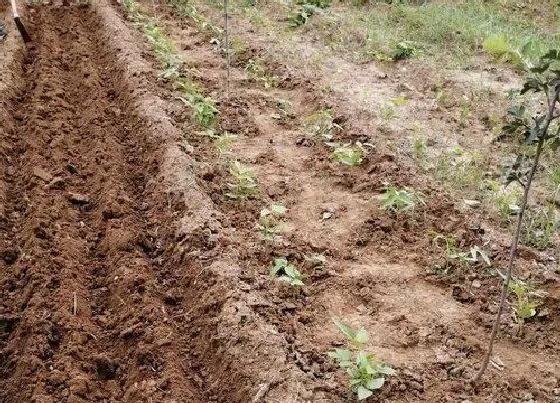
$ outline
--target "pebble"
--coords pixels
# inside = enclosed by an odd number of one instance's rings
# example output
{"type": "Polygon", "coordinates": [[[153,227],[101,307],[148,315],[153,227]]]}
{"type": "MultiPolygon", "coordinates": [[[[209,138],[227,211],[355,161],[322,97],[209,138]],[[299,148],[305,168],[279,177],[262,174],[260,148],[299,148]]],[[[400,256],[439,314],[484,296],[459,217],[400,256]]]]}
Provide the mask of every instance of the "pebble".
{"type": "Polygon", "coordinates": [[[78,193],[68,193],[68,198],[71,203],[78,204],[87,204],[91,201],[88,195],[86,195],[78,193]]]}

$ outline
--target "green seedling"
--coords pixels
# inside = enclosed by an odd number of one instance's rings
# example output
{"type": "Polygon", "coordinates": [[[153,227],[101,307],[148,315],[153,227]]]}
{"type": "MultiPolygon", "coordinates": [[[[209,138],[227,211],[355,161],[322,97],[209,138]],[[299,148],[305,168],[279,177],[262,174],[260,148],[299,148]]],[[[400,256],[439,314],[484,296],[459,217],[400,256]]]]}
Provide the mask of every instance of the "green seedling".
{"type": "Polygon", "coordinates": [[[331,141],[336,133],[342,130],[342,127],[337,124],[333,122],[333,115],[332,111],[327,109],[323,109],[313,113],[306,118],[306,131],[312,136],[321,138],[324,141],[331,141]]]}
{"type": "Polygon", "coordinates": [[[425,139],[419,137],[415,137],[413,141],[413,157],[416,163],[421,169],[425,168],[427,157],[427,143],[425,139]]]}
{"type": "Polygon", "coordinates": [[[269,209],[265,208],[260,211],[259,219],[257,224],[257,228],[258,228],[262,235],[263,239],[272,241],[280,233],[284,230],[284,223],[282,220],[287,211],[286,207],[282,205],[278,205],[272,204],[269,209]]]}
{"type": "Polygon", "coordinates": [[[366,150],[362,144],[357,141],[354,145],[350,144],[345,144],[329,143],[328,145],[332,146],[333,150],[331,154],[332,159],[336,162],[343,165],[352,166],[356,166],[361,164],[366,153],[366,150]]]}
{"type": "Polygon", "coordinates": [[[400,96],[396,97],[391,100],[392,104],[396,107],[399,107],[405,105],[407,101],[405,97],[403,96],[400,96]]]}
{"type": "Polygon", "coordinates": [[[522,191],[518,189],[510,190],[506,189],[502,189],[497,192],[490,197],[493,202],[497,211],[499,220],[501,224],[508,225],[511,221],[511,216],[519,213],[520,209],[520,203],[522,195],[522,191]]]}
{"type": "Polygon", "coordinates": [[[446,236],[442,234],[432,233],[431,236],[435,235],[432,242],[439,249],[443,249],[444,251],[445,262],[446,262],[444,267],[436,267],[433,271],[437,274],[448,274],[455,267],[464,267],[473,266],[481,262],[483,262],[487,267],[491,267],[491,262],[487,254],[477,246],[471,247],[468,252],[461,251],[454,236],[450,235],[446,236]]]}
{"type": "Polygon", "coordinates": [[[252,169],[244,165],[237,161],[234,161],[230,167],[230,173],[234,179],[234,183],[228,183],[228,187],[229,191],[225,195],[233,200],[245,201],[255,196],[258,192],[258,184],[256,176],[252,169]]]}
{"type": "Polygon", "coordinates": [[[391,60],[396,61],[407,59],[413,56],[417,51],[413,43],[407,41],[403,41],[396,44],[393,49],[390,53],[391,60]]]}
{"type": "Polygon", "coordinates": [[[560,226],[559,222],[556,220],[554,204],[550,203],[545,207],[540,206],[535,208],[528,208],[524,217],[523,240],[526,245],[534,246],[539,249],[545,249],[551,244],[551,239],[560,226]]]}
{"type": "Polygon", "coordinates": [[[520,47],[516,46],[510,42],[505,34],[501,34],[499,35],[493,35],[487,38],[483,43],[483,49],[496,59],[494,61],[501,62],[509,62],[520,68],[529,69],[533,67],[528,60],[527,54],[532,44],[528,41],[524,46],[520,47]]]}
{"type": "MultiPolygon", "coordinates": [[[[522,335],[525,322],[537,315],[537,309],[541,304],[542,293],[538,292],[534,288],[518,278],[512,277],[509,287],[510,292],[514,293],[515,299],[512,305],[513,310],[518,327],[517,331],[518,335],[522,335]]],[[[498,270],[498,274],[505,279],[505,275],[498,270]]]]}
{"type": "Polygon", "coordinates": [[[550,171],[549,177],[553,190],[553,195],[552,199],[555,203],[556,202],[559,194],[560,194],[560,166],[554,166],[550,171]]]}
{"type": "Polygon", "coordinates": [[[385,190],[381,197],[381,201],[380,208],[393,214],[398,218],[402,213],[411,214],[414,212],[418,205],[426,205],[423,196],[418,192],[405,189],[399,190],[395,187],[389,185],[385,190]]]}
{"type": "Polygon", "coordinates": [[[282,281],[288,282],[291,286],[295,287],[299,287],[304,286],[303,278],[300,272],[291,264],[289,264],[286,258],[275,258],[273,265],[270,269],[270,277],[277,278],[282,281]]]}
{"type": "Polygon", "coordinates": [[[373,395],[374,391],[379,389],[385,384],[385,376],[395,375],[397,372],[390,367],[378,360],[374,354],[368,353],[361,349],[368,340],[368,332],[362,327],[356,331],[346,324],[338,320],[332,319],[338,329],[347,339],[350,348],[344,349],[337,348],[329,352],[329,356],[337,360],[341,368],[345,370],[349,377],[349,389],[356,395],[358,400],[363,400],[368,398],[373,395]]]}
{"type": "Polygon", "coordinates": [[[246,63],[245,69],[250,79],[259,82],[263,83],[264,87],[268,89],[277,86],[277,78],[267,75],[266,71],[261,62],[257,60],[251,59],[246,63]]]}
{"type": "Polygon", "coordinates": [[[196,98],[195,102],[191,102],[191,106],[193,110],[193,116],[196,122],[200,125],[205,128],[212,128],[216,124],[218,117],[218,112],[219,112],[215,106],[215,101],[208,97],[204,97],[200,98],[196,98]]]}
{"type": "Polygon", "coordinates": [[[397,115],[395,110],[393,106],[389,105],[385,105],[381,107],[380,112],[380,116],[383,120],[388,121],[395,119],[397,115]]]}
{"type": "Polygon", "coordinates": [[[299,5],[291,6],[286,19],[290,27],[295,28],[306,24],[312,16],[321,12],[321,8],[315,6],[311,4],[305,4],[299,5]]]}
{"type": "Polygon", "coordinates": [[[231,147],[237,140],[239,136],[226,132],[225,132],[215,138],[215,144],[218,150],[221,157],[226,157],[231,155],[231,147]]]}

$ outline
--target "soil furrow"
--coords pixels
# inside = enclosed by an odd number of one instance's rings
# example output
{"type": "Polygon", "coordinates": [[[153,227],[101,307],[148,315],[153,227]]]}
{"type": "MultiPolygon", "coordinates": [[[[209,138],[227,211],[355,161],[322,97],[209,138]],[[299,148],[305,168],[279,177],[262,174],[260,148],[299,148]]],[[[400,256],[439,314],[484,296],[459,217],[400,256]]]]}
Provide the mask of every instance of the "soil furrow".
{"type": "MultiPolygon", "coordinates": [[[[0,402],[108,400],[126,401],[146,395],[161,399],[178,380],[172,379],[175,372],[181,373],[180,364],[152,346],[156,336],[159,347],[164,346],[166,337],[172,337],[173,327],[160,322],[166,314],[154,280],[157,269],[154,261],[162,251],[157,220],[151,218],[160,208],[146,191],[147,176],[154,173],[153,157],[148,154],[135,116],[128,115],[130,98],[119,93],[119,76],[115,75],[114,58],[97,37],[98,17],[88,9],[40,7],[35,10],[29,23],[35,28],[36,45],[26,60],[24,77],[27,87],[15,104],[13,119],[15,125],[8,137],[11,153],[5,172],[9,187],[6,207],[7,229],[0,246],[4,260],[0,312],[2,364],[0,382],[0,402]]],[[[197,396],[183,379],[175,395],[195,402],[197,396]]]]}

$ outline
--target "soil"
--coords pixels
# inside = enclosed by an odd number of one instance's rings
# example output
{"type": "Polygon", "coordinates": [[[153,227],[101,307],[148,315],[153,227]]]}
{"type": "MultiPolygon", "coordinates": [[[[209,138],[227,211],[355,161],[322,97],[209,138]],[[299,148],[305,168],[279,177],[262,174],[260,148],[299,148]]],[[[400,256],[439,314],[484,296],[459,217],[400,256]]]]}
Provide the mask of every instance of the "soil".
{"type": "MultiPolygon", "coordinates": [[[[231,152],[257,172],[260,195],[242,204],[222,196],[230,178],[227,164],[189,116],[190,112],[158,75],[162,67],[150,52],[148,44],[119,4],[99,1],[85,7],[56,5],[29,7],[24,15],[35,43],[25,49],[11,32],[1,49],[0,102],[0,170],[0,402],[334,402],[353,401],[347,390],[347,379],[326,353],[343,341],[330,319],[338,317],[369,330],[368,348],[398,371],[371,401],[404,402],[462,402],[560,401],[560,298],[557,263],[529,248],[521,249],[519,270],[533,272],[535,282],[549,293],[537,318],[527,325],[524,336],[517,336],[513,319],[507,317],[495,349],[494,364],[477,390],[469,382],[482,358],[496,306],[499,280],[482,265],[467,269],[459,267],[443,277],[426,272],[442,260],[427,233],[454,233],[465,247],[484,243],[498,267],[507,259],[507,244],[479,214],[468,214],[412,165],[385,147],[381,133],[357,104],[323,94],[317,81],[276,60],[267,59],[267,68],[279,77],[277,88],[268,89],[248,77],[241,62],[264,50],[249,46],[232,68],[231,95],[224,93],[225,61],[215,41],[166,4],[139,1],[141,11],[156,18],[184,56],[186,73],[218,102],[221,128],[239,136],[231,152]],[[344,128],[336,140],[361,140],[374,146],[362,166],[354,169],[332,164],[327,149],[305,137],[305,116],[326,105],[340,112],[336,119],[344,128]],[[376,198],[386,182],[423,190],[429,203],[411,219],[395,220],[379,209],[376,198]],[[261,209],[275,203],[286,205],[288,230],[273,242],[263,240],[255,227],[261,209]],[[267,271],[275,257],[285,256],[303,271],[306,286],[298,292],[270,278],[267,271]],[[284,117],[278,107],[279,99],[291,102],[291,112],[284,117]],[[309,259],[312,253],[324,255],[326,264],[309,259]]],[[[331,81],[340,88],[352,87],[350,75],[331,81]]]]}

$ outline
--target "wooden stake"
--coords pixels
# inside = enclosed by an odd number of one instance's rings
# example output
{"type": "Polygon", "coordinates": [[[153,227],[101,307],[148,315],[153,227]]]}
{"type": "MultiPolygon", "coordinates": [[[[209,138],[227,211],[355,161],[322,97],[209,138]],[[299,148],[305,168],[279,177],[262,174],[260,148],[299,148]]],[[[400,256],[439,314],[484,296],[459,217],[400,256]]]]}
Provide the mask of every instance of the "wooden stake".
{"type": "Polygon", "coordinates": [[[229,28],[228,5],[228,0],[224,0],[224,14],[225,36],[225,45],[226,53],[227,67],[226,90],[226,98],[229,99],[230,81],[230,60],[229,37],[229,28]]]}

